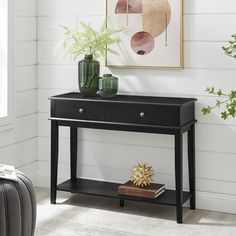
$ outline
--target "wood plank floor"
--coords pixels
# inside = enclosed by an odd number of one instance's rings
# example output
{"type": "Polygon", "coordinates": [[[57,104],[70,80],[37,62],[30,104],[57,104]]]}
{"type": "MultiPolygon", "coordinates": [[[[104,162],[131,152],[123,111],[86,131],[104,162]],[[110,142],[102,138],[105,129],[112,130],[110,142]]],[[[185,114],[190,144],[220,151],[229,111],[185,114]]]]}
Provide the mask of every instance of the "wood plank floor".
{"type": "Polygon", "coordinates": [[[35,236],[135,236],[224,236],[236,236],[236,215],[202,210],[197,210],[193,211],[186,208],[184,210],[184,223],[181,225],[175,223],[175,207],[135,202],[125,201],[125,208],[120,208],[118,200],[100,197],[89,196],[85,195],[59,192],[58,197],[58,204],[52,206],[49,202],[49,189],[36,188],[36,192],[38,205],[37,223],[35,236]]]}

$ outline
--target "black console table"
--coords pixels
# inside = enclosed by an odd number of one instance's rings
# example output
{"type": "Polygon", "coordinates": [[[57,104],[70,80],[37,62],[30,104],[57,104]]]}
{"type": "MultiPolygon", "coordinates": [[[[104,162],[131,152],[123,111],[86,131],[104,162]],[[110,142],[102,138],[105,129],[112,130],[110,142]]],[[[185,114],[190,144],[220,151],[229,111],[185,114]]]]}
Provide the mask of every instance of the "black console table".
{"type": "Polygon", "coordinates": [[[131,96],[119,95],[114,98],[108,99],[98,97],[84,97],[79,93],[69,93],[50,97],[51,107],[51,113],[50,117],[51,123],[51,203],[56,204],[56,194],[57,190],[64,191],[116,198],[120,200],[120,205],[124,206],[124,200],[130,200],[161,204],[176,205],[177,222],[182,224],[183,212],[183,204],[190,198],[190,208],[195,210],[195,126],[194,107],[196,99],[192,98],[149,97],[143,96],[131,96]],[[155,199],[150,199],[130,196],[118,195],[118,183],[114,183],[77,178],[77,127],[138,132],[175,135],[175,190],[166,190],[164,194],[155,199]],[[59,126],[70,126],[70,160],[71,178],[65,182],[57,185],[58,168],[58,142],[59,126]],[[188,156],[189,178],[189,192],[183,191],[183,133],[188,131],[188,156]]]}

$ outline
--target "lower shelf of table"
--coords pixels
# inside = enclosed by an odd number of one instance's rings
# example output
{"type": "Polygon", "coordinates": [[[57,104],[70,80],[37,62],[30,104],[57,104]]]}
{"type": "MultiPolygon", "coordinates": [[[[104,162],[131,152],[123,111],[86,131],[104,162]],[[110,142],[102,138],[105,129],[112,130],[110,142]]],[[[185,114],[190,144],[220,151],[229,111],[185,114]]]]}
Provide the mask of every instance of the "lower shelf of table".
{"type": "MultiPolygon", "coordinates": [[[[120,195],[118,193],[118,189],[119,183],[113,183],[109,182],[97,181],[85,179],[81,179],[77,178],[75,182],[73,182],[70,180],[66,181],[62,183],[57,186],[57,190],[61,191],[65,191],[73,193],[78,193],[87,194],[106,197],[116,198],[120,199],[138,201],[170,205],[176,205],[176,195],[174,190],[166,190],[163,194],[159,196],[155,199],[151,199],[139,197],[132,196],[120,195]]],[[[190,193],[184,191],[183,194],[183,203],[185,203],[190,197],[190,193]]]]}

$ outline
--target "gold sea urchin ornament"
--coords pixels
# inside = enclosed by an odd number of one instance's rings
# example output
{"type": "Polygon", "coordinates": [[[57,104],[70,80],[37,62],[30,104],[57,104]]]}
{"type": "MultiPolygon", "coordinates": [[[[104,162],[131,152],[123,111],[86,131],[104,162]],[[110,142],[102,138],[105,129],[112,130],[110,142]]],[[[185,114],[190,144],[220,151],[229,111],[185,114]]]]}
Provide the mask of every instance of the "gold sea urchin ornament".
{"type": "Polygon", "coordinates": [[[148,166],[148,164],[146,163],[138,163],[133,167],[132,176],[132,180],[135,185],[139,187],[145,187],[150,185],[153,177],[154,175],[154,169],[153,171],[152,166],[148,166]]]}

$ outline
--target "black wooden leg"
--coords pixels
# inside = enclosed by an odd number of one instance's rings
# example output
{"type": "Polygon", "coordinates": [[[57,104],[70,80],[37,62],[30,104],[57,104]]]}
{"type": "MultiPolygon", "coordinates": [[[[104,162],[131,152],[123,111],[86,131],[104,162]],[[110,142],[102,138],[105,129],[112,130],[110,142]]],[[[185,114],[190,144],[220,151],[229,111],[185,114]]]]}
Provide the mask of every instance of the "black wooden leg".
{"type": "Polygon", "coordinates": [[[120,207],[124,207],[124,200],[122,199],[120,199],[120,207]]]}
{"type": "Polygon", "coordinates": [[[57,182],[58,168],[58,126],[57,121],[53,121],[52,119],[51,124],[51,204],[56,204],[57,182]]]}
{"type": "Polygon", "coordinates": [[[70,160],[71,176],[71,181],[74,182],[76,181],[77,173],[77,127],[70,127],[70,160]]]}
{"type": "Polygon", "coordinates": [[[183,215],[183,137],[182,133],[180,133],[175,135],[175,170],[176,198],[176,207],[177,223],[182,223],[183,215]]]}
{"type": "Polygon", "coordinates": [[[191,196],[190,199],[190,207],[191,209],[195,209],[196,207],[196,192],[195,173],[195,125],[193,124],[191,128],[188,132],[188,158],[189,176],[189,187],[191,196]]]}

